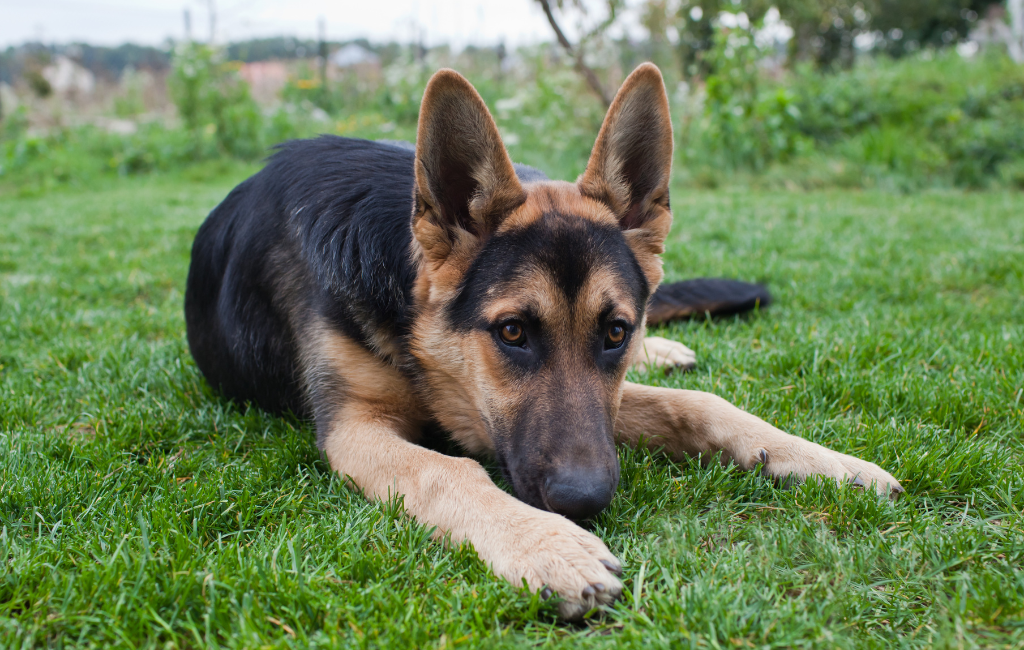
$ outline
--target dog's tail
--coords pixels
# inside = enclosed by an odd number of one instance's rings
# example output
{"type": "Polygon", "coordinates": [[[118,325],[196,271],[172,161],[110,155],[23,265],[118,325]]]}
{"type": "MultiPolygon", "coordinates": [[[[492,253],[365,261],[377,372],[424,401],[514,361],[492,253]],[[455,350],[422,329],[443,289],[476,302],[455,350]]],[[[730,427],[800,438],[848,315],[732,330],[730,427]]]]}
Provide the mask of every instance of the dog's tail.
{"type": "Polygon", "coordinates": [[[762,285],[728,279],[714,278],[701,278],[660,285],[648,302],[647,317],[647,324],[660,324],[671,320],[687,318],[708,314],[713,316],[730,315],[765,307],[771,303],[771,296],[766,287],[762,285]]]}

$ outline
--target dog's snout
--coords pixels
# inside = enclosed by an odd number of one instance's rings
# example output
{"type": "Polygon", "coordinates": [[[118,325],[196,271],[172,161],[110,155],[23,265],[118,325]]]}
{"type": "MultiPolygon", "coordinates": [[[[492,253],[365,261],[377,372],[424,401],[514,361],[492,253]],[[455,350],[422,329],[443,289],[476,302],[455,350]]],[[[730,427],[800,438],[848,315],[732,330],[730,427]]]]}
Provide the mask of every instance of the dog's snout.
{"type": "Polygon", "coordinates": [[[575,468],[558,471],[546,479],[544,486],[545,503],[551,511],[577,521],[589,519],[597,515],[610,504],[618,482],[611,472],[603,469],[575,468]]]}

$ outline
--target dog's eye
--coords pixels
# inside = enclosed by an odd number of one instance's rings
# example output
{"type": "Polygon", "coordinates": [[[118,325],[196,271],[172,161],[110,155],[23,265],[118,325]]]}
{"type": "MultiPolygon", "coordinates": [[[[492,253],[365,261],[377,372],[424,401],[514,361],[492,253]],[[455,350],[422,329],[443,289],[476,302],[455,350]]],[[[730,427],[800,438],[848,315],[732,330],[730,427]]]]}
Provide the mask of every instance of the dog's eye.
{"type": "Polygon", "coordinates": [[[514,320],[503,325],[499,331],[499,335],[504,343],[511,346],[521,346],[525,343],[526,337],[522,325],[514,320]]]}
{"type": "Polygon", "coordinates": [[[626,336],[626,328],[616,323],[608,328],[605,343],[605,349],[614,349],[620,347],[624,341],[626,336]]]}

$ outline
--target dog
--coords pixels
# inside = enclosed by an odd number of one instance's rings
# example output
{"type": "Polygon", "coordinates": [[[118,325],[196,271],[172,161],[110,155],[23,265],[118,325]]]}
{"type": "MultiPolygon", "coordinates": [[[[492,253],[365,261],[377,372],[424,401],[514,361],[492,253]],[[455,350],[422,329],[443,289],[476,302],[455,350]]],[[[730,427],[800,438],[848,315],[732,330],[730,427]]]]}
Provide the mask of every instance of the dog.
{"type": "Polygon", "coordinates": [[[234,189],[203,223],[194,242],[184,305],[189,345],[200,372],[225,396],[275,412],[292,412],[315,422],[317,444],[332,468],[372,499],[403,498],[406,513],[457,543],[469,542],[496,575],[559,599],[559,614],[570,620],[615,600],[621,591],[621,564],[600,539],[575,523],[592,517],[609,505],[620,479],[616,443],[660,449],[671,457],[710,456],[782,480],[821,476],[891,495],[903,491],[897,479],[877,466],[783,432],[710,393],[644,386],[624,380],[628,367],[692,367],[694,354],[679,343],[645,336],[645,324],[695,313],[741,311],[768,300],[763,288],[720,279],[659,286],[663,277],[661,254],[672,221],[669,200],[673,138],[666,92],[658,67],[643,63],[626,79],[606,114],[585,170],[576,183],[552,181],[535,169],[512,165],[487,106],[469,82],[453,70],[440,70],[430,79],[421,104],[415,147],[328,136],[282,144],[263,169],[234,189]],[[492,455],[516,496],[499,489],[476,459],[444,455],[417,443],[426,426],[441,427],[469,456],[492,455]]]}

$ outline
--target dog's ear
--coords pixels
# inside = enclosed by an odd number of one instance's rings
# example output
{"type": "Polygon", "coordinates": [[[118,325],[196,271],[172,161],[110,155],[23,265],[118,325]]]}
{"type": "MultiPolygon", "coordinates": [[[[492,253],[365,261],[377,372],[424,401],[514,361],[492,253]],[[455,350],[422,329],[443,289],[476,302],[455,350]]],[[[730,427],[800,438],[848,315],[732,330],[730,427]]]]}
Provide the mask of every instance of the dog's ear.
{"type": "Polygon", "coordinates": [[[606,115],[585,171],[577,183],[583,194],[607,204],[618,217],[623,230],[644,229],[666,236],[670,225],[669,192],[673,144],[672,129],[667,96],[660,71],[652,63],[643,63],[631,73],[619,90],[606,115]]]}
{"type": "Polygon", "coordinates": [[[415,175],[415,229],[425,248],[435,248],[434,244],[447,243],[449,247],[467,235],[479,240],[494,232],[502,218],[525,201],[526,194],[518,180],[495,123],[481,97],[466,79],[453,70],[443,69],[433,75],[428,84],[421,104],[417,136],[415,175]]]}

